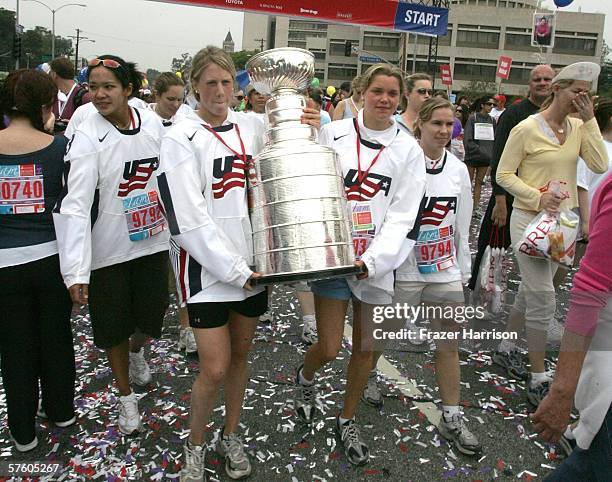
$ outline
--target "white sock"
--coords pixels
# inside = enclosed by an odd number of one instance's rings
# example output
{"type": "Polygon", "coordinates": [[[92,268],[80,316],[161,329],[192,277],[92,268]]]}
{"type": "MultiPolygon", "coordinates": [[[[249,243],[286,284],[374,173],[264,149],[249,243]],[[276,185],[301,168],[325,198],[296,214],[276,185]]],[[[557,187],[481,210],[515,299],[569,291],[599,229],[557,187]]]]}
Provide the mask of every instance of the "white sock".
{"type": "Polygon", "coordinates": [[[508,340],[501,340],[503,341],[499,344],[498,351],[507,353],[516,349],[516,345],[515,343],[508,340]]]}
{"type": "Polygon", "coordinates": [[[344,426],[343,425],[350,421],[354,421],[354,418],[350,419],[345,419],[341,417],[338,418],[340,426],[344,426]]]}
{"type": "Polygon", "coordinates": [[[311,323],[316,323],[316,320],[315,315],[304,315],[303,318],[303,322],[304,324],[311,323]]]}
{"type": "Polygon", "coordinates": [[[313,384],[314,380],[308,380],[304,377],[303,372],[303,368],[299,370],[298,377],[299,384],[303,385],[310,386],[313,384]]]}
{"type": "Polygon", "coordinates": [[[574,437],[572,429],[570,425],[568,425],[564,433],[564,435],[567,439],[571,440],[575,440],[575,435],[574,437]]]}
{"type": "Polygon", "coordinates": [[[443,414],[446,421],[450,421],[455,414],[459,414],[460,412],[459,406],[452,406],[442,405],[443,410],[443,414]]]}
{"type": "Polygon", "coordinates": [[[542,384],[543,382],[550,381],[552,380],[548,374],[547,372],[535,373],[537,372],[532,372],[531,374],[530,387],[535,387],[538,385],[542,384]]]}

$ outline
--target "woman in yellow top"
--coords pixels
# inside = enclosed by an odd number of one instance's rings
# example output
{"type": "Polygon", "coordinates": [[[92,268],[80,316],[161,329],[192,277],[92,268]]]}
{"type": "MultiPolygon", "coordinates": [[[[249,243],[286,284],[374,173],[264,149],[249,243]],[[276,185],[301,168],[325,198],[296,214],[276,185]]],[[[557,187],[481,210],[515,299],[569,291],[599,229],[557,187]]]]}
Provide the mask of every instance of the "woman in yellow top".
{"type": "MultiPolygon", "coordinates": [[[[571,209],[578,207],[576,177],[578,156],[582,157],[593,172],[601,173],[607,168],[607,152],[597,123],[594,117],[593,106],[589,93],[591,83],[599,76],[600,68],[596,63],[580,62],[564,68],[553,80],[551,97],[544,103],[540,112],[524,120],[512,130],[501,158],[497,173],[497,183],[514,196],[513,211],[510,222],[511,239],[514,246],[518,243],[526,227],[541,210],[557,213],[561,207],[571,209]],[[561,192],[556,194],[547,188],[551,182],[560,182],[561,192]],[[575,113],[579,118],[572,117],[575,113]]],[[[527,395],[530,402],[537,406],[547,392],[552,378],[545,371],[545,352],[546,330],[555,313],[556,303],[553,278],[558,265],[548,260],[530,257],[514,249],[521,277],[518,293],[511,311],[507,331],[517,331],[526,323],[531,376],[527,395]]],[[[516,351],[516,346],[504,346],[499,349],[506,353],[516,351]]],[[[506,340],[502,343],[513,345],[506,340]]]]}

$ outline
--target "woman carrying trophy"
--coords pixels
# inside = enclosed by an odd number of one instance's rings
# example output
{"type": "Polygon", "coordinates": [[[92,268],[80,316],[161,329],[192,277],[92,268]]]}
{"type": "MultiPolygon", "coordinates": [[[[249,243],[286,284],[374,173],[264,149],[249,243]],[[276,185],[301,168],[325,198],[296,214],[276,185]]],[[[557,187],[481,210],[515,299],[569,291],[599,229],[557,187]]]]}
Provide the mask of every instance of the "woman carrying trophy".
{"type": "MultiPolygon", "coordinates": [[[[236,72],[230,56],[218,48],[210,46],[199,51],[193,59],[192,87],[201,107],[171,129],[162,141],[158,179],[161,198],[172,236],[170,249],[183,297],[187,302],[190,324],[195,334],[201,369],[193,384],[191,400],[191,434],[184,447],[185,458],[180,478],[183,482],[204,481],[205,429],[223,383],[230,380],[225,386],[225,424],[220,434],[217,452],[226,458],[226,472],[231,479],[243,478],[251,474],[251,465],[237,430],[248,377],[247,360],[258,318],[267,308],[267,292],[261,287],[255,287],[250,283],[260,275],[251,269],[253,251],[246,193],[246,173],[248,162],[263,148],[264,128],[263,119],[230,110],[236,72]]],[[[315,109],[304,108],[301,121],[319,128],[320,116],[315,109]]]]}
{"type": "Polygon", "coordinates": [[[362,270],[356,279],[339,278],[316,281],[311,284],[315,299],[318,340],[306,353],[304,363],[297,370],[296,414],[303,423],[312,423],[316,410],[315,373],[328,363],[335,359],[342,345],[345,320],[349,301],[353,302],[352,353],[349,362],[344,404],[335,423],[348,460],[355,465],[365,464],[369,459],[369,450],[355,421],[355,412],[370,372],[373,356],[373,313],[375,306],[391,304],[393,293],[393,270],[402,264],[415,243],[420,207],[425,190],[425,161],[423,152],[414,139],[399,129],[393,116],[404,93],[404,83],[400,69],[386,64],[377,64],[368,69],[362,79],[364,106],[356,118],[339,120],[323,127],[319,143],[333,148],[339,157],[350,214],[355,255],[362,270]]]}

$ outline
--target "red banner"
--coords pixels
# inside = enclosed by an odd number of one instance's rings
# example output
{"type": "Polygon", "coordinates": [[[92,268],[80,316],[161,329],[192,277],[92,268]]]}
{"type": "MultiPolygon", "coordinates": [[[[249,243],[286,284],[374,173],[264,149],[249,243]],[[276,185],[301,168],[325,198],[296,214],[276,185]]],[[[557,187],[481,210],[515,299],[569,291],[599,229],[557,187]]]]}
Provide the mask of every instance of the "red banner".
{"type": "Polygon", "coordinates": [[[409,31],[420,32],[432,35],[446,35],[448,23],[448,9],[433,7],[394,0],[379,0],[375,2],[368,0],[337,0],[333,1],[293,0],[179,0],[156,0],[166,3],[179,3],[197,6],[263,13],[275,15],[310,18],[315,20],[358,25],[365,25],[402,31],[409,31]]]}
{"type": "Polygon", "coordinates": [[[448,64],[444,64],[439,66],[441,76],[442,84],[449,86],[451,86],[453,82],[452,79],[451,66],[448,64]]]}
{"type": "Polygon", "coordinates": [[[498,63],[498,66],[496,76],[502,79],[508,79],[511,67],[512,62],[512,58],[507,56],[500,56],[498,63]]]}

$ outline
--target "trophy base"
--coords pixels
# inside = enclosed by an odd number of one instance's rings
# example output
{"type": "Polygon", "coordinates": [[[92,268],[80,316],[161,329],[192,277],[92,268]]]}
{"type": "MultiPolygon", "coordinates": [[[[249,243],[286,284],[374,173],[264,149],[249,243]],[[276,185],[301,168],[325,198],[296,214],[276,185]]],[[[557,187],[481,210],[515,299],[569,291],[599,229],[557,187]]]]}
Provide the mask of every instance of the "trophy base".
{"type": "Polygon", "coordinates": [[[250,280],[252,286],[262,286],[274,284],[284,284],[302,281],[309,281],[334,278],[345,277],[356,275],[364,271],[359,266],[350,266],[346,267],[332,268],[326,270],[306,271],[302,272],[286,273],[264,275],[261,277],[250,280]]]}

